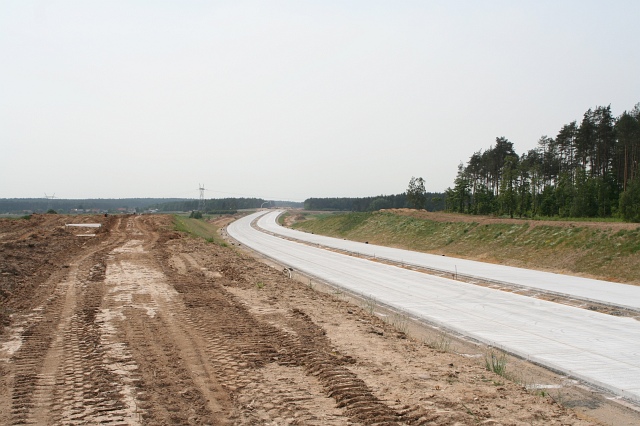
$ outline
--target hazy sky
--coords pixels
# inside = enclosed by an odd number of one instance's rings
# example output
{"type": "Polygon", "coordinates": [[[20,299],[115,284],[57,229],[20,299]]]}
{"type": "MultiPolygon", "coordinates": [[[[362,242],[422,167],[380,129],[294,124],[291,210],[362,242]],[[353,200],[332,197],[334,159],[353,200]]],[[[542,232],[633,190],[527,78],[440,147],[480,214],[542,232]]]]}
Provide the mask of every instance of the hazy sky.
{"type": "Polygon", "coordinates": [[[616,116],[640,102],[640,1],[399,1],[188,1],[55,1],[1,0],[0,5],[0,198],[56,196],[62,198],[198,197],[198,183],[205,184],[207,198],[245,196],[302,201],[307,197],[362,196],[403,193],[411,176],[424,177],[428,191],[442,191],[452,184],[459,163],[492,144],[499,135],[510,139],[519,154],[534,147],[542,134],[555,137],[561,126],[581,117],[588,108],[610,104],[616,116]]]}

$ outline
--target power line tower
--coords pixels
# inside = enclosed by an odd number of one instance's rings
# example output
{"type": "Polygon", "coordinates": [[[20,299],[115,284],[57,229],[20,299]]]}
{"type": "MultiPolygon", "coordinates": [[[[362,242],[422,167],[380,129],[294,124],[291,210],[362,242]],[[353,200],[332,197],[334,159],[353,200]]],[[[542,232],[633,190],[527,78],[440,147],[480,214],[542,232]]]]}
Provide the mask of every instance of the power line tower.
{"type": "Polygon", "coordinates": [[[47,205],[47,211],[51,210],[52,208],[52,201],[55,197],[55,192],[53,195],[49,196],[45,193],[44,194],[46,199],[48,200],[47,205]]]}
{"type": "Polygon", "coordinates": [[[198,211],[203,212],[205,207],[205,203],[204,194],[205,188],[203,184],[199,184],[200,197],[199,200],[198,207],[198,211]]]}

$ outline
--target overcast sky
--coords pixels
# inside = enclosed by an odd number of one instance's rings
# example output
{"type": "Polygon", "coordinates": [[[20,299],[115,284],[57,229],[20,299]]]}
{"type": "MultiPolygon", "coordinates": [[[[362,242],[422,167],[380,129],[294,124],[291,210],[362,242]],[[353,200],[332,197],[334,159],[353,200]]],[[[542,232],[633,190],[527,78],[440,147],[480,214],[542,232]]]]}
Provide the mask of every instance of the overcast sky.
{"type": "Polygon", "coordinates": [[[61,198],[198,197],[198,184],[205,184],[207,198],[242,196],[301,201],[309,197],[362,196],[403,193],[411,176],[424,177],[427,191],[442,191],[451,186],[459,164],[503,135],[514,143],[518,154],[535,147],[541,135],[555,136],[562,125],[581,119],[586,109],[610,104],[616,116],[640,102],[640,1],[372,1],[155,1],[55,1],[1,0],[0,5],[0,198],[57,196],[61,198]]]}

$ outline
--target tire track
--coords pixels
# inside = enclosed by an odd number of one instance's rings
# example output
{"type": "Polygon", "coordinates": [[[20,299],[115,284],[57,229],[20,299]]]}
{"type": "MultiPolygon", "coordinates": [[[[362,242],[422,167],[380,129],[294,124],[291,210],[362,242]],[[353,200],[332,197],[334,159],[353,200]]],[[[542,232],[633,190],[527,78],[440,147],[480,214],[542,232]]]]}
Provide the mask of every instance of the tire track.
{"type": "Polygon", "coordinates": [[[201,337],[185,320],[185,307],[174,288],[169,285],[160,265],[156,264],[149,251],[156,243],[159,235],[148,230],[141,217],[127,223],[127,230],[132,239],[113,251],[108,263],[106,283],[110,291],[103,308],[104,323],[116,330],[120,330],[132,357],[145,388],[159,389],[164,398],[159,405],[148,403],[158,401],[153,394],[146,402],[144,394],[139,402],[142,417],[150,421],[169,418],[174,423],[198,423],[204,419],[216,419],[217,424],[224,424],[230,403],[223,388],[217,383],[213,369],[206,356],[206,348],[201,337]]]}
{"type": "MultiPolygon", "coordinates": [[[[279,328],[253,314],[247,306],[217,283],[195,259],[189,256],[184,263],[188,264],[186,271],[170,270],[165,271],[177,291],[182,295],[189,310],[185,322],[202,332],[208,342],[208,348],[212,362],[219,364],[218,377],[235,396],[238,402],[248,404],[237,407],[246,415],[252,412],[252,406],[258,398],[261,406],[271,408],[271,412],[262,413],[261,421],[297,417],[293,424],[329,424],[332,419],[320,419],[314,413],[314,404],[306,404],[310,400],[322,399],[317,395],[293,395],[288,387],[272,387],[270,394],[265,394],[261,384],[269,382],[259,373],[275,364],[290,369],[300,369],[304,376],[317,382],[325,397],[333,400],[337,409],[336,418],[343,423],[346,416],[350,421],[365,424],[427,424],[425,409],[417,406],[390,405],[377,398],[370,389],[349,367],[354,360],[335,353],[322,328],[313,323],[305,313],[296,309],[286,315],[286,328],[279,328]],[[215,305],[215,311],[206,308],[215,305]]],[[[166,253],[157,259],[160,264],[169,264],[170,253],[166,253]]],[[[238,277],[230,268],[226,268],[229,276],[238,277]]]]}
{"type": "Polygon", "coordinates": [[[113,398],[113,377],[107,372],[101,370],[101,358],[97,343],[99,334],[94,323],[95,313],[102,299],[103,258],[113,247],[121,242],[122,235],[115,231],[113,236],[79,256],[70,264],[66,279],[58,283],[53,294],[42,307],[36,309],[40,313],[23,334],[24,343],[12,358],[14,373],[12,393],[11,424],[45,424],[60,423],[71,424],[101,421],[106,424],[122,421],[122,416],[104,415],[106,407],[117,405],[117,399],[113,398]],[[99,397],[106,393],[109,397],[99,397]]]}

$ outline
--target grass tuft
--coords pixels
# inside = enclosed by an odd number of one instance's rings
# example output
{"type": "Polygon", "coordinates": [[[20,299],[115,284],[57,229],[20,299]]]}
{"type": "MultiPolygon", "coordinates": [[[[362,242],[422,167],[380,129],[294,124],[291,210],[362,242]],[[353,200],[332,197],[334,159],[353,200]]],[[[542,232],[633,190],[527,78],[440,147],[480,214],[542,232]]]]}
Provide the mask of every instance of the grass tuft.
{"type": "Polygon", "coordinates": [[[425,344],[429,347],[437,351],[442,352],[449,352],[452,350],[451,345],[451,337],[446,334],[447,333],[442,332],[438,332],[435,336],[427,340],[425,340],[425,344]]]}
{"type": "Polygon", "coordinates": [[[408,325],[409,323],[408,318],[405,314],[393,312],[391,316],[387,317],[386,321],[392,326],[401,332],[406,334],[408,331],[408,325]]]}
{"type": "Polygon", "coordinates": [[[362,308],[367,312],[370,314],[374,314],[376,306],[377,306],[377,301],[371,296],[367,296],[364,300],[362,308]]]}
{"type": "Polygon", "coordinates": [[[492,371],[502,377],[509,378],[507,375],[507,355],[503,352],[490,348],[485,354],[485,367],[488,371],[492,371]]]}

